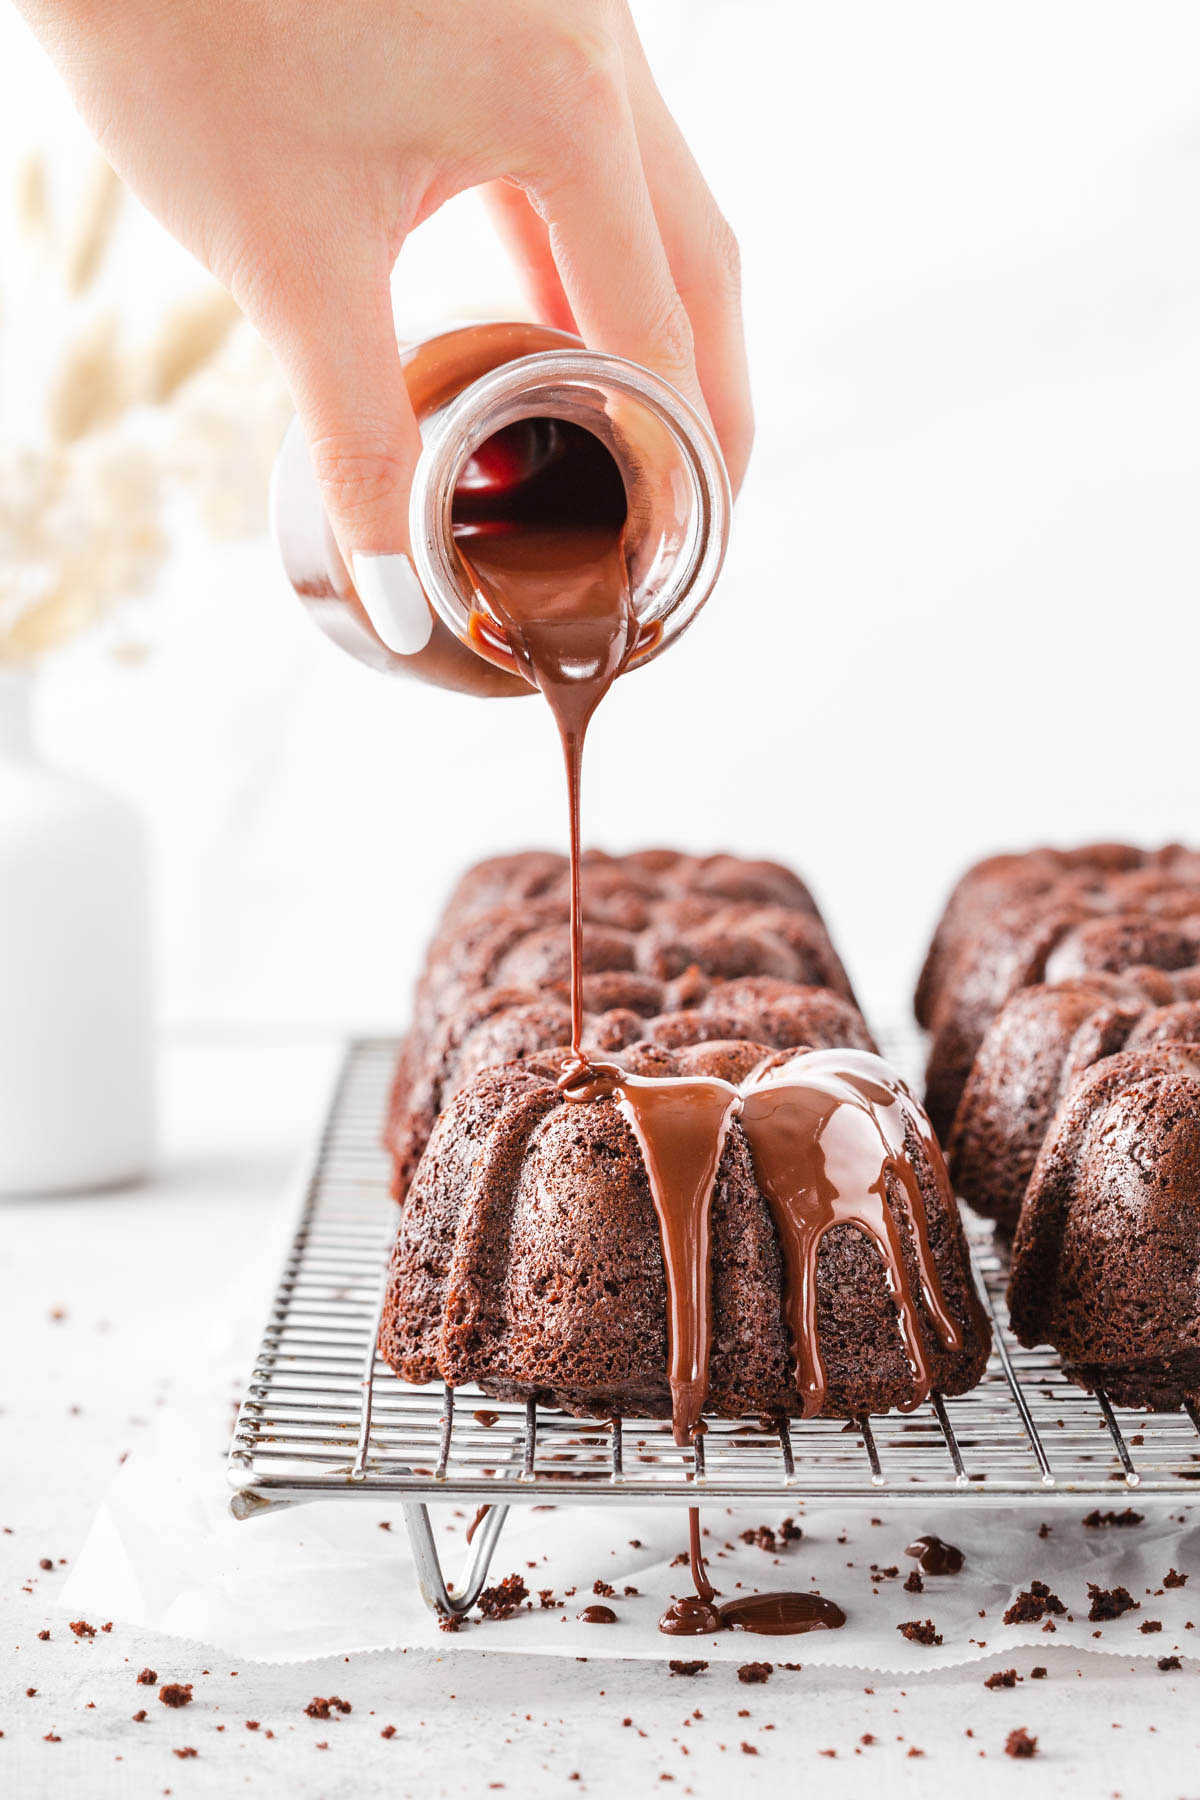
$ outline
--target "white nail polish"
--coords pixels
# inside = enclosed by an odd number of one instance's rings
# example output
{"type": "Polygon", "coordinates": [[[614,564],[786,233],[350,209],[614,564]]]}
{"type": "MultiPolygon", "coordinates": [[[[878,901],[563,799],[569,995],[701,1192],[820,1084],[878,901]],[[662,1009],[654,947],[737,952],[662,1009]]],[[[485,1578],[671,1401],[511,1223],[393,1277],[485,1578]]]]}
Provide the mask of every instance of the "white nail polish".
{"type": "Polygon", "coordinates": [[[360,600],[377,634],[389,650],[399,655],[415,655],[428,643],[433,629],[432,613],[410,561],[405,554],[374,555],[357,552],[353,557],[353,573],[360,600]]]}

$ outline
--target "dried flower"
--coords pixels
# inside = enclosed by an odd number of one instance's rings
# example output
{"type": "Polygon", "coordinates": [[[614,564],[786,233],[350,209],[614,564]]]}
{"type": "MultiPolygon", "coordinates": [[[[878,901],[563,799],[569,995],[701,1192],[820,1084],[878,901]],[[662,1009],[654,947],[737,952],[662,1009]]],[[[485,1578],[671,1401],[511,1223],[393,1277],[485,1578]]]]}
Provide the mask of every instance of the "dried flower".
{"type": "MultiPolygon", "coordinates": [[[[32,659],[112,617],[127,599],[148,591],[168,551],[164,518],[178,497],[188,500],[210,530],[225,536],[248,535],[264,523],[267,476],[287,415],[286,391],[275,363],[223,290],[210,283],[172,310],[148,344],[130,347],[128,324],[114,314],[97,312],[89,293],[112,240],[124,190],[108,164],[98,160],[61,257],[7,258],[10,287],[24,274],[24,289],[0,294],[0,319],[6,329],[0,348],[9,379],[0,383],[9,416],[0,415],[0,664],[32,659]],[[48,365],[43,352],[67,345],[48,365]]],[[[55,224],[43,160],[31,155],[19,170],[15,208],[19,231],[31,246],[55,242],[55,224]]],[[[143,647],[127,642],[123,651],[130,661],[143,647]]]]}

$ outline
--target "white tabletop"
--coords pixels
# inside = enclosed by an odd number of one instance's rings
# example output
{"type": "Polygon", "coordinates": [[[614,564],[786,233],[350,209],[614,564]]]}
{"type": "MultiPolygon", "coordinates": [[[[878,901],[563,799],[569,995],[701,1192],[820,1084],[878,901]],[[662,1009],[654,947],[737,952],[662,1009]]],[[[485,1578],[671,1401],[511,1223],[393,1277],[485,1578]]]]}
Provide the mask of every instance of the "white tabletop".
{"type": "MultiPolygon", "coordinates": [[[[173,1041],[164,1052],[164,1147],[157,1179],[133,1192],[0,1204],[0,1527],[0,1791],[22,1796],[64,1791],[92,1795],[270,1793],[476,1795],[499,1783],[509,1794],[648,1792],[662,1778],[682,1794],[757,1793],[861,1794],[869,1781],[889,1793],[918,1793],[969,1773],[977,1794],[1184,1796],[1196,1793],[1200,1724],[1194,1704],[1197,1664],[1161,1674],[1154,1663],[1052,1649],[1019,1658],[1019,1686],[986,1691],[990,1663],[917,1678],[777,1668],[766,1686],[741,1685],[728,1665],[685,1680],[659,1665],[489,1655],[448,1640],[444,1654],[413,1652],[240,1669],[220,1655],[120,1625],[78,1640],[53,1601],[122,1454],[144,1444],[173,1396],[228,1377],[204,1365],[223,1314],[249,1347],[263,1261],[278,1240],[289,1175],[317,1116],[337,1046],[322,1038],[173,1041]],[[169,1711],[135,1676],[148,1665],[165,1681],[192,1682],[195,1699],[187,1710],[169,1711]],[[1007,1733],[1021,1725],[1040,1739],[1036,1758],[1016,1764],[1003,1753],[1007,1733]],[[336,1693],[354,1709],[325,1723],[304,1716],[309,1700],[336,1693]],[[1027,1679],[1035,1661],[1048,1669],[1045,1681],[1027,1679]]],[[[803,1662],[802,1640],[774,1652],[803,1662]]]]}

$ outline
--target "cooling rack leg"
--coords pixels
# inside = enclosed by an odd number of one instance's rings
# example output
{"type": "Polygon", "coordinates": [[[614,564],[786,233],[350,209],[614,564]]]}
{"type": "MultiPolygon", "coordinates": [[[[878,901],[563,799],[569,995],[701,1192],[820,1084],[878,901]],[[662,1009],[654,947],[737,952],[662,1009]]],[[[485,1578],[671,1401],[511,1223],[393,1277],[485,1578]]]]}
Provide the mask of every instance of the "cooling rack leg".
{"type": "Polygon", "coordinates": [[[464,1615],[476,1601],[485,1583],[494,1551],[507,1515],[508,1506],[493,1505],[476,1530],[460,1590],[451,1592],[445,1581],[426,1505],[416,1504],[403,1507],[421,1593],[427,1605],[435,1612],[452,1615],[464,1615]]]}

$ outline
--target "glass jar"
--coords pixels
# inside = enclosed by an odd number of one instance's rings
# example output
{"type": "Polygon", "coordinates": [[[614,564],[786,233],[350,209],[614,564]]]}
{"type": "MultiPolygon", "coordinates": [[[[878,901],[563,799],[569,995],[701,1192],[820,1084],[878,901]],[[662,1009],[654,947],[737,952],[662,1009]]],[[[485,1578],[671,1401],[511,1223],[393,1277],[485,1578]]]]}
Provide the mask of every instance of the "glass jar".
{"type": "Polygon", "coordinates": [[[397,628],[356,588],[325,515],[299,423],[294,420],[281,447],[272,484],[272,521],[288,579],[326,633],[363,662],[456,690],[485,695],[531,691],[494,621],[481,633],[472,578],[455,542],[490,511],[509,509],[534,488],[584,516],[616,472],[624,491],[624,545],[640,632],[631,667],[650,660],[679,635],[707,599],[719,572],[727,544],[731,503],[727,473],[710,428],[671,385],[633,362],[587,349],[572,335],[535,324],[488,323],[445,332],[404,350],[401,362],[424,442],[411,487],[406,551],[429,613],[397,628]]]}

